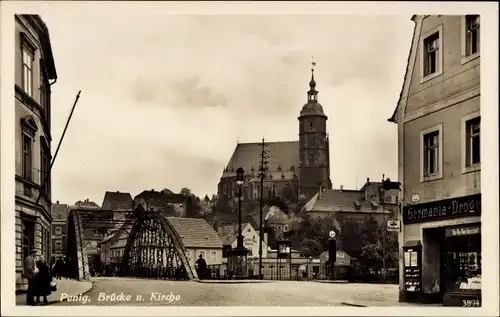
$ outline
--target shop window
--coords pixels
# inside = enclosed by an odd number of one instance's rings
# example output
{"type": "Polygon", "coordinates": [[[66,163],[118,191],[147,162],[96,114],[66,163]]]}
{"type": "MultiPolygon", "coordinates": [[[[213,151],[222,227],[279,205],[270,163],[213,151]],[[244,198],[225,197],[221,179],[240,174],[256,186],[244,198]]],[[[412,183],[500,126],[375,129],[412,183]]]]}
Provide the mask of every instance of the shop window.
{"type": "Polygon", "coordinates": [[[446,242],[445,263],[446,279],[445,292],[480,292],[481,288],[482,263],[481,244],[481,234],[467,235],[455,237],[447,237],[446,242]]]}

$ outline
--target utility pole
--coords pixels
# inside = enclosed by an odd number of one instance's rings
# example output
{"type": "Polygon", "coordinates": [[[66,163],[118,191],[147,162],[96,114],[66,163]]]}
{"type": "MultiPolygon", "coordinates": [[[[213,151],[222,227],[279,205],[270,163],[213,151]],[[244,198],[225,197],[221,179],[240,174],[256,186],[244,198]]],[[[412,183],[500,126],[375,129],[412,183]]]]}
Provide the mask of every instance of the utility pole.
{"type": "Polygon", "coordinates": [[[51,171],[58,153],[61,145],[62,141],[63,140],[72,116],[77,103],[80,97],[81,90],[80,90],[77,95],[76,97],[69,116],[63,131],[62,135],[55,152],[54,157],[53,157],[48,170],[41,185],[41,189],[39,193],[38,197],[36,201],[36,204],[38,204],[41,197],[42,192],[46,191],[45,190],[46,183],[47,183],[49,179],[49,175],[51,175],[51,171]]]}
{"type": "Polygon", "coordinates": [[[265,139],[263,137],[261,145],[261,152],[259,156],[260,160],[260,165],[259,169],[260,175],[260,205],[259,236],[260,234],[259,243],[259,278],[263,280],[262,269],[262,239],[264,238],[263,225],[263,187],[265,175],[266,168],[268,161],[267,162],[268,156],[268,152],[266,149],[265,139]]]}
{"type": "Polygon", "coordinates": [[[387,256],[386,252],[387,252],[386,244],[387,226],[387,220],[385,217],[385,210],[386,212],[385,203],[385,190],[386,190],[383,186],[385,179],[385,174],[382,174],[382,194],[383,192],[382,199],[382,211],[384,212],[382,215],[383,222],[382,233],[382,237],[384,245],[382,247],[382,266],[384,270],[382,277],[385,283],[385,279],[387,272],[387,265],[386,260],[387,256]]]}

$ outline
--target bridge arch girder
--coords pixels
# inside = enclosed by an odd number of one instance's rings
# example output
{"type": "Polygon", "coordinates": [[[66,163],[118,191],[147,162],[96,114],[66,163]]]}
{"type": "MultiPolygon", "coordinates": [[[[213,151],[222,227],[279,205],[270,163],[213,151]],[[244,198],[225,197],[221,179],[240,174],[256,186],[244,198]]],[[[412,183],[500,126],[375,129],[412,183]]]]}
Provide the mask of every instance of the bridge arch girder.
{"type": "Polygon", "coordinates": [[[150,277],[176,279],[198,279],[197,274],[186,255],[185,249],[181,238],[176,230],[166,217],[160,213],[141,210],[136,212],[136,220],[128,237],[123,256],[121,266],[121,271],[122,275],[129,276],[150,277]]]}

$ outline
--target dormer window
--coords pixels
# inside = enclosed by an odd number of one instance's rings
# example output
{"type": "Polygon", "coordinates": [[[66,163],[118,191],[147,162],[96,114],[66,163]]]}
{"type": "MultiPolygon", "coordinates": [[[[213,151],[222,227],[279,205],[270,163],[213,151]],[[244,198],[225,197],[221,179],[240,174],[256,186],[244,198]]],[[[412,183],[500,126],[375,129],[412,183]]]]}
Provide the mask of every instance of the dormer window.
{"type": "Polygon", "coordinates": [[[277,169],[279,171],[283,170],[282,169],[280,165],[279,165],[277,169]]]}
{"type": "Polygon", "coordinates": [[[358,200],[354,200],[354,205],[356,210],[357,210],[361,209],[361,205],[359,201],[358,200]]]}
{"type": "Polygon", "coordinates": [[[285,176],[282,172],[281,177],[281,179],[285,179],[285,176]]]}

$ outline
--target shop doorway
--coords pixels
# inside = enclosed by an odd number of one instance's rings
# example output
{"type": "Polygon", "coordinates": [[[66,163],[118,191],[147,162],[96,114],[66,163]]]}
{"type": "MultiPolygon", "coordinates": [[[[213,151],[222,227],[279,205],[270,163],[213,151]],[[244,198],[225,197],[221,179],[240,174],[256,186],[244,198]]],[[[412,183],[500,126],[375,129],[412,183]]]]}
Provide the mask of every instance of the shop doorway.
{"type": "Polygon", "coordinates": [[[35,221],[37,220],[30,218],[24,218],[22,221],[22,253],[23,263],[25,258],[29,255],[29,251],[35,248],[35,221]]]}

